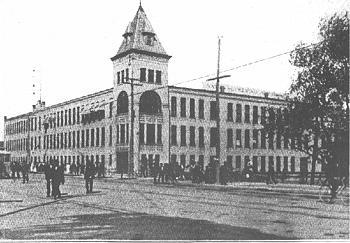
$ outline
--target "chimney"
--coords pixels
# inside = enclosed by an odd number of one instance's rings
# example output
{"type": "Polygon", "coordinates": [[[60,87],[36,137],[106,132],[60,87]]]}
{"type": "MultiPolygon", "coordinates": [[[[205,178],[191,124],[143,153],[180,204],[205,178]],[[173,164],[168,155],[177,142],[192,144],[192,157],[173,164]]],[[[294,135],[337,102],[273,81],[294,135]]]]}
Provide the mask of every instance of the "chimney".
{"type": "Polygon", "coordinates": [[[268,92],[264,92],[264,97],[267,98],[269,97],[269,93],[268,92]]]}
{"type": "Polygon", "coordinates": [[[220,93],[224,93],[225,91],[225,86],[220,86],[220,93]]]}

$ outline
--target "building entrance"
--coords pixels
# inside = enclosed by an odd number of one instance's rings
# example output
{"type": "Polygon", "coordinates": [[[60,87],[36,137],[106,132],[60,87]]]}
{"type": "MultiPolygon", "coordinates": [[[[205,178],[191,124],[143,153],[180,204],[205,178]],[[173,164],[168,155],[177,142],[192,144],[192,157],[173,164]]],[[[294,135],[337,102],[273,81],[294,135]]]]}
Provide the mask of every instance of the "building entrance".
{"type": "Polygon", "coordinates": [[[128,152],[117,152],[117,173],[121,173],[126,174],[128,170],[128,152]]]}

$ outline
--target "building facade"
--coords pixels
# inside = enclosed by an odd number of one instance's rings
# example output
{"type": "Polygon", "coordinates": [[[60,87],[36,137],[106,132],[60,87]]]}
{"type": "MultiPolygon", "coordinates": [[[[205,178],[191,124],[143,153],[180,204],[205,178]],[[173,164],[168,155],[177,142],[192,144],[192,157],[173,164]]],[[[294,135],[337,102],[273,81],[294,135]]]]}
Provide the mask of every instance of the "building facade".
{"type": "MultiPolygon", "coordinates": [[[[106,169],[115,172],[140,171],[141,161],[158,161],[164,163],[175,162],[186,165],[197,162],[204,166],[216,156],[215,146],[217,142],[216,121],[217,115],[214,91],[202,89],[192,89],[172,86],[168,86],[168,63],[171,57],[165,52],[141,5],[134,18],[126,28],[121,45],[116,55],[112,57],[114,79],[112,88],[48,107],[41,101],[34,105],[32,112],[9,118],[5,117],[5,147],[11,154],[11,160],[20,161],[30,161],[32,165],[48,161],[53,158],[67,164],[84,163],[87,159],[105,164],[106,169]]],[[[220,118],[221,122],[220,135],[220,163],[227,161],[233,168],[242,169],[250,159],[258,171],[267,171],[269,165],[280,171],[286,168],[291,172],[298,172],[306,169],[310,166],[305,158],[305,154],[297,151],[298,141],[279,134],[266,134],[261,129],[265,122],[274,120],[278,122],[283,118],[286,102],[281,98],[255,94],[241,94],[233,92],[226,92],[222,89],[220,93],[220,118]]]]}

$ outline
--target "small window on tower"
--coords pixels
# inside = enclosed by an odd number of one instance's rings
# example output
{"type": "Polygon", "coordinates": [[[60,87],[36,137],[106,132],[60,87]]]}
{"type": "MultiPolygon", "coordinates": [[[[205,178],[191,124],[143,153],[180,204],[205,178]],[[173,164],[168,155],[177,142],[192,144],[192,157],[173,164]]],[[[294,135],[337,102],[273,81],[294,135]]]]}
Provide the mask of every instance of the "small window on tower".
{"type": "Polygon", "coordinates": [[[153,37],[148,35],[145,36],[146,40],[146,45],[153,46],[153,37]]]}

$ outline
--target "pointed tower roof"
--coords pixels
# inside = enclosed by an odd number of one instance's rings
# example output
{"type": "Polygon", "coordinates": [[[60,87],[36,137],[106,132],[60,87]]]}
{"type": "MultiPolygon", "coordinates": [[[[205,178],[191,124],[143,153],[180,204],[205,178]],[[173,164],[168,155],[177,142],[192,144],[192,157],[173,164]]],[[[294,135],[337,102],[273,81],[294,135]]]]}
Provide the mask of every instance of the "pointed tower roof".
{"type": "Polygon", "coordinates": [[[112,57],[112,61],[116,59],[127,55],[132,52],[141,53],[150,55],[163,57],[169,60],[171,56],[167,55],[156,34],[141,5],[141,3],[134,18],[128,25],[123,36],[124,38],[120,47],[116,55],[112,57]]]}

